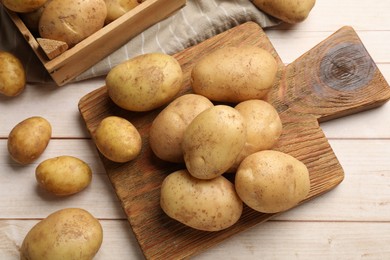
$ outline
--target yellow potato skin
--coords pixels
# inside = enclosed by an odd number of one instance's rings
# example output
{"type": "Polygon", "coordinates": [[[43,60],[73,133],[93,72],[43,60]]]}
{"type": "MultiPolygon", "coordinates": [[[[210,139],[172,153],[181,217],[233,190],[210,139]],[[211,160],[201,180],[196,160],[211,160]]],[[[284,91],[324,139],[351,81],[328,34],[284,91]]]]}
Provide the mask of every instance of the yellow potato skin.
{"type": "Polygon", "coordinates": [[[142,139],[140,134],[133,124],[127,120],[123,118],[115,116],[110,116],[103,119],[99,124],[94,133],[95,142],[98,149],[106,158],[115,162],[122,163],[130,161],[136,158],[140,154],[142,146],[142,139]]]}
{"type": "Polygon", "coordinates": [[[36,179],[40,187],[53,194],[59,196],[68,196],[79,192],[86,188],[91,183],[92,177],[92,171],[88,164],[78,158],[71,156],[60,156],[45,160],[38,165],[35,172],[36,179]]]}
{"type": "Polygon", "coordinates": [[[22,13],[30,12],[34,11],[43,5],[48,0],[2,0],[3,4],[9,9],[15,12],[22,13]]]}
{"type": "Polygon", "coordinates": [[[0,51],[0,94],[11,97],[17,96],[22,93],[25,88],[26,82],[26,74],[23,65],[19,59],[14,55],[8,52],[0,51]]]}
{"type": "Polygon", "coordinates": [[[172,218],[192,228],[205,231],[219,231],[232,226],[238,221],[242,213],[243,207],[243,203],[237,195],[233,184],[224,177],[220,176],[210,180],[202,180],[192,177],[187,170],[180,170],[168,175],[164,180],[162,184],[160,202],[161,207],[166,214],[172,218]]]}
{"type": "Polygon", "coordinates": [[[184,162],[182,148],[181,148],[184,132],[187,127],[198,114],[213,106],[213,103],[208,99],[200,95],[192,94],[185,94],[185,95],[178,97],[159,113],[152,123],[149,134],[149,143],[152,150],[156,156],[163,160],[171,162],[180,163],[184,162]]]}
{"type": "Polygon", "coordinates": [[[236,103],[251,99],[260,99],[264,97],[272,86],[275,80],[278,67],[277,61],[267,50],[254,46],[245,46],[237,47],[229,46],[218,49],[202,57],[194,66],[191,72],[191,83],[194,93],[202,95],[213,101],[236,103]]]}
{"type": "Polygon", "coordinates": [[[304,21],[308,16],[310,12],[314,6],[316,1],[314,0],[253,0],[253,4],[263,11],[285,22],[292,24],[298,23],[304,21]]]}
{"type": "Polygon", "coordinates": [[[183,154],[186,167],[192,176],[201,179],[211,179],[221,175],[231,167],[244,146],[246,138],[246,125],[244,119],[237,110],[229,106],[223,105],[217,105],[202,112],[196,117],[193,120],[187,128],[184,133],[182,145],[183,154]]]}
{"type": "Polygon", "coordinates": [[[105,20],[105,24],[107,24],[115,20],[127,12],[131,10],[140,4],[137,0],[105,0],[106,5],[107,9],[107,15],[105,20]]]}
{"type": "Polygon", "coordinates": [[[50,140],[52,132],[52,129],[50,124],[44,117],[35,116],[26,119],[18,123],[11,131],[8,137],[7,145],[8,151],[12,159],[17,162],[21,164],[26,164],[30,163],[34,161],[43,153],[47,146],[50,140]]]}
{"type": "Polygon", "coordinates": [[[57,211],[51,214],[36,224],[27,234],[23,241],[20,251],[20,260],[62,259],[71,260],[92,260],[100,248],[103,240],[103,230],[99,221],[86,210],[78,208],[65,208],[57,211]]]}
{"type": "Polygon", "coordinates": [[[235,188],[242,201],[251,208],[257,211],[265,213],[275,213],[287,210],[295,206],[301,201],[306,198],[310,190],[310,179],[308,169],[302,162],[291,156],[282,152],[270,150],[265,150],[250,155],[242,161],[235,175],[235,188]]]}
{"type": "Polygon", "coordinates": [[[109,96],[115,104],[122,108],[127,110],[140,112],[153,110],[172,101],[182,87],[183,75],[181,67],[177,60],[173,57],[169,55],[161,53],[147,53],[133,58],[122,63],[111,69],[106,78],[106,84],[109,96]]]}

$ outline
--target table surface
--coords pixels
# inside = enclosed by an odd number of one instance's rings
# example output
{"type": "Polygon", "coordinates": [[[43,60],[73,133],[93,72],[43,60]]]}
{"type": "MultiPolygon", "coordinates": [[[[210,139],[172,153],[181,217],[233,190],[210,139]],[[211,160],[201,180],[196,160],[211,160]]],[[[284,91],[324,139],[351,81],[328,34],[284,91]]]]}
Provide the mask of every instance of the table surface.
{"type": "MultiPolygon", "coordinates": [[[[100,220],[104,230],[104,241],[95,259],[143,259],[143,255],[132,232],[99,158],[95,147],[86,129],[77,107],[80,97],[104,85],[104,76],[60,87],[49,85],[28,85],[23,93],[14,99],[0,96],[0,259],[19,259],[19,248],[27,232],[40,220],[56,210],[69,207],[79,207],[87,210],[100,220]],[[87,189],[71,197],[57,198],[41,190],[35,181],[35,169],[40,161],[60,155],[73,155],[87,162],[93,170],[93,181],[87,189]],[[35,115],[43,116],[52,123],[53,135],[49,145],[39,160],[26,166],[19,165],[11,160],[7,151],[7,138],[10,131],[18,122],[35,115]]],[[[390,259],[390,135],[390,102],[379,108],[320,124],[345,172],[345,179],[336,189],[237,235],[198,255],[193,259],[390,259]]],[[[297,25],[283,25],[264,30],[285,64],[290,63],[344,25],[349,25],[354,28],[387,81],[390,82],[390,19],[388,15],[390,8],[390,1],[323,0],[317,2],[308,19],[297,25]]]]}

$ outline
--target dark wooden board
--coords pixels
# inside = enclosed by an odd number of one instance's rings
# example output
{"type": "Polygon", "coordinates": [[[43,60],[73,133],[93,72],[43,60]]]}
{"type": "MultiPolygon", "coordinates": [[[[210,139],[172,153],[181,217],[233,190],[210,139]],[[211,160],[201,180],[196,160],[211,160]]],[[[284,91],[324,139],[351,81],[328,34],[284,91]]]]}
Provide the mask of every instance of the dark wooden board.
{"type": "MultiPolygon", "coordinates": [[[[272,53],[279,63],[279,69],[276,82],[266,99],[277,109],[283,122],[283,133],[275,149],[291,154],[306,164],[310,172],[311,188],[307,201],[316,197],[336,187],[344,179],[344,173],[342,168],[320,127],[319,122],[343,116],[376,107],[386,102],[390,97],[390,88],[354,30],[349,27],[343,27],[292,63],[285,66],[262,29],[256,23],[248,22],[223,33],[174,55],[181,64],[185,77],[181,94],[191,92],[189,77],[192,67],[200,57],[222,46],[256,45],[266,49],[272,53]]],[[[230,228],[219,232],[206,232],[194,230],[166,216],[159,206],[160,187],[163,180],[168,174],[185,166],[161,161],[154,156],[148,144],[148,134],[151,123],[160,110],[144,113],[136,113],[123,110],[116,106],[109,98],[104,86],[83,97],[78,104],[80,112],[92,137],[97,124],[106,116],[115,115],[123,117],[132,122],[139,130],[143,139],[143,147],[140,156],[132,162],[121,164],[112,162],[100,156],[112,184],[126,214],[131,227],[146,258],[151,259],[180,259],[189,257],[211,247],[229,237],[267,220],[275,215],[256,212],[246,207],[239,222],[230,228]]]]}

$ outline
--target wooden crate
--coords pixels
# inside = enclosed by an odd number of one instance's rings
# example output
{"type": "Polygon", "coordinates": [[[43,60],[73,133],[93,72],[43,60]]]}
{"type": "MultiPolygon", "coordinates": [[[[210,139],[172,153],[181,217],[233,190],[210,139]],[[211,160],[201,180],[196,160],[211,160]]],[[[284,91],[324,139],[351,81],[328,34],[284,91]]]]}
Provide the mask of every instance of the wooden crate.
{"type": "Polygon", "coordinates": [[[25,25],[17,13],[7,10],[10,17],[49,73],[58,86],[64,85],[122,46],[132,38],[154,24],[169,16],[181,7],[185,5],[186,0],[147,0],[119,18],[112,22],[71,48],[67,50],[58,56],[50,60],[41,48],[37,40],[25,25]]]}

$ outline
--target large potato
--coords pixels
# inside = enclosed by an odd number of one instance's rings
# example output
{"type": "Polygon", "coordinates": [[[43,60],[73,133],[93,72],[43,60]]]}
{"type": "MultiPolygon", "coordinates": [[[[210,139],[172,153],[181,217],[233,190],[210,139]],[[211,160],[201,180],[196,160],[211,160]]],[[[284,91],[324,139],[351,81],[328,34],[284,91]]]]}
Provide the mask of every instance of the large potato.
{"type": "Polygon", "coordinates": [[[183,75],[181,67],[177,60],[173,57],[169,55],[161,53],[149,53],[140,55],[122,63],[111,69],[106,78],[106,84],[110,98],[120,107],[132,111],[149,111],[171,102],[182,87],[183,75]]]}
{"type": "Polygon", "coordinates": [[[17,124],[11,131],[9,135],[7,144],[9,153],[12,159],[21,164],[26,164],[30,163],[34,161],[43,153],[47,146],[51,138],[52,130],[50,123],[45,119],[41,117],[35,116],[26,119],[17,124]]]}
{"type": "Polygon", "coordinates": [[[310,190],[310,180],[308,170],[304,163],[289,155],[278,151],[269,150],[265,150],[250,155],[242,161],[236,173],[235,180],[235,187],[239,196],[246,205],[257,211],[265,213],[275,213],[284,211],[293,207],[306,198],[310,190]]]}
{"type": "Polygon", "coordinates": [[[19,58],[8,52],[0,51],[0,94],[11,97],[19,95],[25,89],[26,81],[26,75],[24,67],[19,58]]]}
{"type": "Polygon", "coordinates": [[[125,119],[120,117],[114,116],[110,116],[103,119],[99,124],[96,129],[94,133],[95,142],[98,149],[104,156],[110,160],[121,163],[130,161],[134,159],[138,156],[141,151],[142,145],[142,140],[140,135],[138,131],[132,123],[125,119]]]}
{"type": "Polygon", "coordinates": [[[4,0],[2,1],[4,5],[4,6],[11,10],[15,12],[22,13],[31,12],[37,9],[43,5],[44,3],[45,5],[46,0],[4,0]]]}
{"type": "Polygon", "coordinates": [[[272,105],[262,100],[247,100],[249,101],[244,101],[235,106],[235,108],[243,117],[246,123],[247,134],[245,146],[237,158],[235,163],[229,172],[234,172],[242,160],[250,154],[263,150],[271,149],[277,142],[282,132],[282,123],[278,113],[272,105]]]}
{"type": "Polygon", "coordinates": [[[191,175],[200,179],[210,179],[219,176],[228,170],[233,164],[244,146],[246,139],[246,126],[245,121],[239,112],[230,106],[222,105],[217,105],[202,112],[190,123],[184,133],[183,138],[182,145],[184,160],[187,168],[191,175]]]}
{"type": "Polygon", "coordinates": [[[151,126],[149,136],[149,143],[152,150],[157,157],[164,160],[177,163],[184,161],[183,157],[182,146],[181,148],[184,131],[187,127],[198,114],[213,106],[213,103],[208,99],[200,95],[192,94],[187,94],[177,98],[173,101],[165,108],[158,115],[154,120],[151,126]]]}
{"type": "Polygon", "coordinates": [[[314,0],[277,0],[279,1],[271,0],[253,0],[253,4],[263,11],[285,22],[292,24],[296,23],[301,22],[307,18],[311,10],[314,6],[316,1],[314,0]]]}
{"type": "Polygon", "coordinates": [[[269,89],[273,86],[278,68],[275,58],[267,51],[261,48],[254,46],[249,46],[231,47],[223,47],[206,55],[197,62],[194,66],[191,73],[191,83],[194,92],[205,96],[213,101],[232,102],[236,103],[251,99],[260,99],[268,93],[269,89]]]}
{"type": "Polygon", "coordinates": [[[139,0],[105,0],[107,8],[107,14],[105,22],[107,24],[115,20],[127,12],[139,5],[139,0]]]}
{"type": "Polygon", "coordinates": [[[27,234],[20,249],[20,260],[55,260],[59,259],[74,260],[92,260],[100,248],[103,240],[103,230],[99,221],[87,211],[79,208],[67,208],[54,212],[36,224],[27,234]]]}
{"type": "Polygon", "coordinates": [[[234,185],[224,177],[220,176],[210,180],[201,180],[193,177],[185,170],[179,170],[167,176],[162,183],[161,192],[160,204],[164,212],[172,218],[192,228],[205,231],[217,231],[225,229],[236,223],[242,214],[243,206],[242,202],[235,192],[234,185]]]}
{"type": "Polygon", "coordinates": [[[44,9],[39,22],[39,33],[41,37],[66,42],[70,48],[71,47],[88,37],[103,27],[107,13],[107,9],[104,0],[90,0],[86,1],[82,0],[52,0],[44,9]]]}
{"type": "Polygon", "coordinates": [[[45,160],[38,165],[35,172],[38,184],[44,189],[58,196],[65,196],[77,193],[84,189],[91,183],[92,177],[92,172],[88,164],[78,158],[70,156],[60,156],[45,160]]]}

